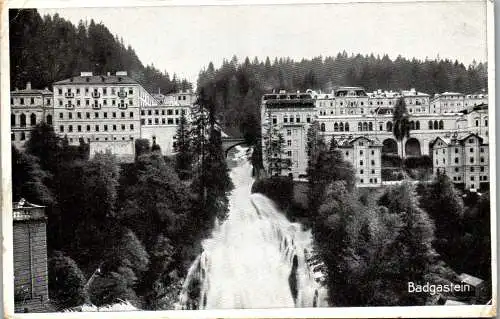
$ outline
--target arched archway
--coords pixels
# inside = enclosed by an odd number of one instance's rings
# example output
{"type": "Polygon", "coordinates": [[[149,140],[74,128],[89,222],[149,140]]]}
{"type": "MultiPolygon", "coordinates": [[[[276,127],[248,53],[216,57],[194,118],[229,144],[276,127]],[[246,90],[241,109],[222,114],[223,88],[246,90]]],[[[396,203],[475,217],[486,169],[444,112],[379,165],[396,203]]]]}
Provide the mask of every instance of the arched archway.
{"type": "Polygon", "coordinates": [[[46,120],[46,122],[48,125],[52,125],[52,115],[48,114],[50,115],[47,115],[46,120]]]}
{"type": "Polygon", "coordinates": [[[30,124],[31,126],[35,126],[36,124],[36,114],[32,113],[30,116],[30,124]]]}
{"type": "Polygon", "coordinates": [[[421,156],[421,151],[420,142],[415,138],[409,138],[406,143],[405,146],[405,150],[406,156],[421,156]]]}
{"type": "Polygon", "coordinates": [[[21,127],[25,127],[26,125],[26,116],[23,112],[20,116],[20,125],[21,127]]]}
{"type": "Polygon", "coordinates": [[[337,122],[335,122],[334,125],[334,131],[337,132],[338,132],[339,128],[339,126],[337,122]]]}
{"type": "Polygon", "coordinates": [[[415,130],[415,123],[412,119],[412,121],[410,121],[410,130],[415,130]]]}
{"type": "Polygon", "coordinates": [[[444,124],[443,120],[440,120],[439,123],[439,129],[442,130],[444,129],[444,124]]]}
{"type": "Polygon", "coordinates": [[[321,123],[321,124],[320,128],[323,133],[325,130],[325,123],[321,123]]]}
{"type": "Polygon", "coordinates": [[[396,140],[392,139],[393,138],[388,138],[383,141],[382,153],[385,154],[392,154],[397,155],[398,153],[398,146],[396,140]]]}
{"type": "Polygon", "coordinates": [[[434,122],[434,130],[438,130],[439,129],[438,122],[436,119],[434,122]]]}
{"type": "Polygon", "coordinates": [[[393,128],[392,122],[390,121],[389,120],[386,124],[386,130],[390,132],[392,132],[393,128]]]}
{"type": "Polygon", "coordinates": [[[344,127],[345,131],[349,131],[349,124],[350,123],[346,122],[344,127]]]}
{"type": "Polygon", "coordinates": [[[342,122],[341,121],[339,125],[339,129],[342,133],[344,130],[344,126],[342,122]]]}
{"type": "Polygon", "coordinates": [[[367,122],[364,122],[363,125],[363,131],[368,131],[368,126],[367,122]]]}
{"type": "Polygon", "coordinates": [[[369,131],[373,131],[373,123],[371,122],[369,122],[369,131]]]}
{"type": "Polygon", "coordinates": [[[428,129],[431,130],[433,129],[433,122],[432,121],[428,121],[428,129]]]}
{"type": "Polygon", "coordinates": [[[362,131],[362,123],[360,122],[358,122],[358,131],[362,131]]]}
{"type": "Polygon", "coordinates": [[[417,120],[415,123],[415,128],[416,130],[420,130],[420,122],[417,120]]]}

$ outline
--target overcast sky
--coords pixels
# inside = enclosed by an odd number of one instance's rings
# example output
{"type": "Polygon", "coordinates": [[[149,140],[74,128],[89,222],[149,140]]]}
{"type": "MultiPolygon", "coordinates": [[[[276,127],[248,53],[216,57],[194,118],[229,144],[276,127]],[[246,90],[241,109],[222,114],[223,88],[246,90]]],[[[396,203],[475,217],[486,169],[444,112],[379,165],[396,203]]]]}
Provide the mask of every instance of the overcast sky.
{"type": "Polygon", "coordinates": [[[388,54],[392,59],[400,55],[409,58],[415,57],[421,59],[438,57],[456,59],[467,65],[474,61],[487,61],[486,28],[486,1],[464,1],[460,2],[430,2],[331,4],[208,6],[129,7],[123,8],[85,8],[39,9],[41,14],[55,13],[77,24],[79,19],[104,23],[112,33],[123,37],[125,43],[133,47],[143,64],[153,64],[160,69],[195,82],[199,71],[212,60],[217,68],[224,58],[230,59],[235,53],[240,59],[256,56],[260,59],[289,56],[295,59],[334,55],[344,50],[351,54],[388,54]]]}

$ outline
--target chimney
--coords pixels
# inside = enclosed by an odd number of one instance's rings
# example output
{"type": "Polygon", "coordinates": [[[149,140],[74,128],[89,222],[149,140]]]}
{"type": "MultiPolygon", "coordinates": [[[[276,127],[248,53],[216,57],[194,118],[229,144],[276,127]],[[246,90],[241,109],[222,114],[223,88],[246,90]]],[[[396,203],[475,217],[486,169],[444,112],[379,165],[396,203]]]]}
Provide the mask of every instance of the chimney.
{"type": "Polygon", "coordinates": [[[26,90],[31,90],[31,82],[28,81],[26,85],[26,90]]]}

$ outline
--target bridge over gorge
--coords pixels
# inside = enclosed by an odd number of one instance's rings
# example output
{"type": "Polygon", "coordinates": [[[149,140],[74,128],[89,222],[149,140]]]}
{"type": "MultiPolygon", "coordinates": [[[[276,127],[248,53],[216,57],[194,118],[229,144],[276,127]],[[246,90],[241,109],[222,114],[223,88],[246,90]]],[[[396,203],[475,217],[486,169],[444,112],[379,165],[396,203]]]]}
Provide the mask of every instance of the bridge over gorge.
{"type": "Polygon", "coordinates": [[[224,134],[222,137],[222,146],[224,150],[226,156],[231,149],[238,145],[241,145],[246,144],[245,140],[242,138],[237,138],[228,136],[224,134]]]}

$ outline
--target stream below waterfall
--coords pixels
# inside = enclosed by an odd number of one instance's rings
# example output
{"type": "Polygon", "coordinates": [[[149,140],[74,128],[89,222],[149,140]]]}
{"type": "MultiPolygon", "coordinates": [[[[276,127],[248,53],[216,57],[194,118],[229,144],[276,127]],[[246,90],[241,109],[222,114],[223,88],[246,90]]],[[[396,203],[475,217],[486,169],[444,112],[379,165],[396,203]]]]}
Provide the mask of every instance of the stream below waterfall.
{"type": "Polygon", "coordinates": [[[304,231],[299,223],[291,223],[272,201],[262,194],[251,194],[251,188],[254,180],[251,175],[252,167],[248,157],[249,149],[237,146],[233,160],[237,161],[238,165],[231,169],[230,176],[235,187],[229,198],[229,214],[226,220],[214,228],[210,237],[202,242],[203,251],[191,265],[184,283],[176,309],[224,309],[304,307],[327,307],[327,294],[326,288],[321,284],[322,274],[311,270],[319,264],[312,252],[312,236],[310,230],[304,231]]]}

